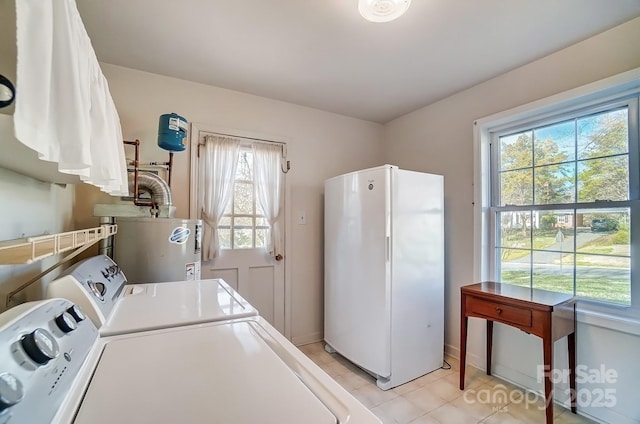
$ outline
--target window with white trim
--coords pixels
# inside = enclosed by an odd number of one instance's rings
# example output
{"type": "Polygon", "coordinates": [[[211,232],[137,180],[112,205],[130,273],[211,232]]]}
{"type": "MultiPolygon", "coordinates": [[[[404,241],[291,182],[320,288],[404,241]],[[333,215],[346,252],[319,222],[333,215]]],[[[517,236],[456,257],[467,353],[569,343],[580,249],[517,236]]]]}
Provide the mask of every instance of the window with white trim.
{"type": "Polygon", "coordinates": [[[487,241],[490,278],[500,282],[575,294],[578,298],[602,304],[627,307],[638,303],[638,299],[632,299],[633,287],[640,286],[632,270],[640,251],[640,209],[638,205],[640,182],[638,150],[638,98],[636,94],[615,99],[609,98],[598,105],[590,98],[589,103],[577,104],[541,118],[533,115],[529,121],[519,116],[517,123],[509,124],[504,117],[502,125],[489,129],[490,154],[485,157],[490,163],[487,224],[487,241]]]}
{"type": "Polygon", "coordinates": [[[250,143],[241,147],[239,155],[233,187],[232,197],[226,208],[218,226],[218,232],[221,249],[235,249],[260,248],[265,246],[269,226],[262,209],[257,199],[253,170],[253,154],[250,143]]]}

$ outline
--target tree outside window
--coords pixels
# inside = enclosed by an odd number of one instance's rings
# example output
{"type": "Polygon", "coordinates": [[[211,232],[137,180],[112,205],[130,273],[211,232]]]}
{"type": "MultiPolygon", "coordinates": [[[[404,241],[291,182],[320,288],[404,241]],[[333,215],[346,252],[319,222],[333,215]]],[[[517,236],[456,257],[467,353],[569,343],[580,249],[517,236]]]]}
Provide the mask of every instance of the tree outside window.
{"type": "Polygon", "coordinates": [[[505,134],[496,134],[492,144],[497,150],[494,154],[493,211],[497,229],[495,245],[497,274],[502,282],[576,294],[583,298],[629,305],[631,292],[630,265],[631,251],[630,228],[631,222],[629,131],[629,106],[617,107],[505,134]]]}
{"type": "Polygon", "coordinates": [[[265,218],[262,209],[256,199],[256,192],[253,173],[253,155],[249,146],[241,150],[236,171],[232,199],[228,204],[218,227],[220,244],[222,249],[236,249],[261,248],[265,246],[267,233],[269,226],[265,218]]]}

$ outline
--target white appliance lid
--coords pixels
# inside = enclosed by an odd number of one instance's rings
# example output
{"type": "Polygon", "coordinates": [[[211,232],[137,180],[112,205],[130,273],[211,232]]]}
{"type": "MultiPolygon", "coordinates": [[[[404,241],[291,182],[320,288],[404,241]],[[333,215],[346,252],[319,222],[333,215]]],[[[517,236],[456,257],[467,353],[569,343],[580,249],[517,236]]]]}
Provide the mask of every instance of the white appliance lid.
{"type": "Polygon", "coordinates": [[[96,424],[119,422],[154,423],[165,422],[185,423],[204,422],[232,424],[237,423],[260,423],[264,424],[299,423],[314,424],[337,423],[337,419],[258,334],[251,321],[236,321],[214,325],[198,326],[148,334],[137,334],[108,341],[74,422],[96,424]]]}
{"type": "Polygon", "coordinates": [[[258,311],[222,281],[217,279],[205,280],[184,281],[127,285],[116,306],[100,330],[102,336],[120,334],[231,319],[257,315],[258,311]]]}

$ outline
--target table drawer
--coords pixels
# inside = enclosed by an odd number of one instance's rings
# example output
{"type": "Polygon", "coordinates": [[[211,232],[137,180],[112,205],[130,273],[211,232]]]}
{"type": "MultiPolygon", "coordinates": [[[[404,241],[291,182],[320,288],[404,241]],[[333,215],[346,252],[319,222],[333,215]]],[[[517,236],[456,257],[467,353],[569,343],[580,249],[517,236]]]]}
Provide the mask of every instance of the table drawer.
{"type": "Polygon", "coordinates": [[[490,319],[523,326],[530,327],[532,322],[532,314],[530,309],[522,308],[506,305],[500,303],[474,298],[467,298],[467,309],[470,313],[481,315],[490,319]]]}

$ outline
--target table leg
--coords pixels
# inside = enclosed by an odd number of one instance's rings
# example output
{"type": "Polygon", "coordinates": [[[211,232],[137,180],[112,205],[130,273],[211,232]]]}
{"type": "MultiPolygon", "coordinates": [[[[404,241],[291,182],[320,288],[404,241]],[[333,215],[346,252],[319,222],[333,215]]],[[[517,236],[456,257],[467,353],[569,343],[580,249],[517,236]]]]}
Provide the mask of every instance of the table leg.
{"type": "Polygon", "coordinates": [[[549,328],[549,333],[544,335],[543,340],[543,356],[545,397],[546,409],[546,424],[553,424],[553,398],[552,389],[553,387],[551,378],[553,374],[553,342],[549,328]]]}
{"type": "Polygon", "coordinates": [[[493,331],[493,326],[494,322],[488,319],[486,322],[486,374],[491,376],[492,349],[493,331]]]}
{"type": "Polygon", "coordinates": [[[577,413],[576,404],[577,395],[576,388],[576,354],[575,331],[567,336],[568,345],[569,365],[569,379],[571,399],[571,410],[573,414],[577,413]]]}
{"type": "Polygon", "coordinates": [[[465,379],[466,357],[467,328],[468,323],[468,319],[465,315],[465,313],[463,310],[461,318],[460,344],[460,372],[459,370],[460,378],[460,390],[464,390],[465,379]]]}

